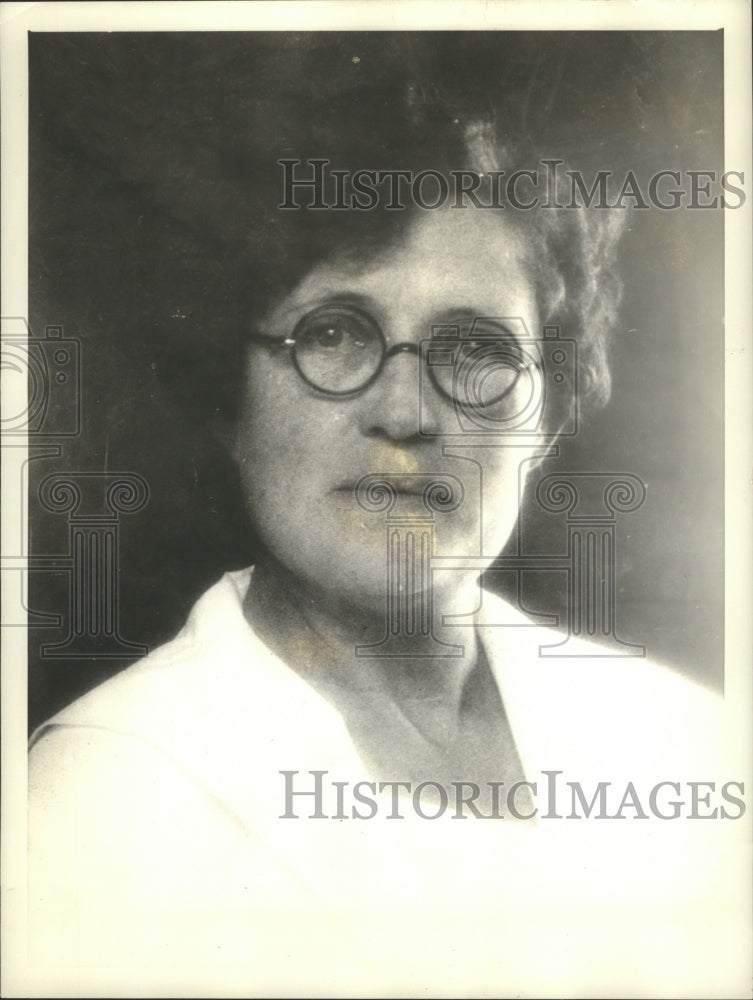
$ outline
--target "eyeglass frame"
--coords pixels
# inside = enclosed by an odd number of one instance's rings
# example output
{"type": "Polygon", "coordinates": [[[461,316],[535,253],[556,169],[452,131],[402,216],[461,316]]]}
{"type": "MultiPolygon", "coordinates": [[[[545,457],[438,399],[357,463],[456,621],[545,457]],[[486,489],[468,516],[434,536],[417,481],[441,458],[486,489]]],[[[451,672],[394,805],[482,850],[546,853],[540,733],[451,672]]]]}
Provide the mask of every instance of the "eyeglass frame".
{"type": "MultiPolygon", "coordinates": [[[[297,332],[316,313],[332,307],[331,305],[319,306],[303,315],[296,324],[291,337],[277,337],[259,332],[247,334],[249,342],[288,348],[294,368],[304,383],[325,397],[345,399],[360,395],[373,385],[381,375],[388,360],[392,357],[402,353],[410,353],[419,358],[421,354],[420,343],[401,342],[388,347],[386,338],[380,325],[373,316],[356,306],[348,305],[349,310],[367,322],[376,333],[381,345],[381,356],[378,366],[368,380],[355,389],[341,391],[324,389],[309,379],[300,366],[295,349],[298,343],[297,332]]],[[[427,363],[426,366],[432,383],[439,394],[456,405],[470,406],[448,392],[439,384],[433,366],[427,363]]],[[[521,366],[511,384],[502,394],[489,405],[496,405],[513,391],[522,373],[536,364],[530,363],[521,366]]],[[[454,345],[463,341],[452,340],[454,345]]],[[[443,324],[449,328],[453,324],[443,324]]],[[[475,405],[475,409],[484,409],[475,405]]]]}

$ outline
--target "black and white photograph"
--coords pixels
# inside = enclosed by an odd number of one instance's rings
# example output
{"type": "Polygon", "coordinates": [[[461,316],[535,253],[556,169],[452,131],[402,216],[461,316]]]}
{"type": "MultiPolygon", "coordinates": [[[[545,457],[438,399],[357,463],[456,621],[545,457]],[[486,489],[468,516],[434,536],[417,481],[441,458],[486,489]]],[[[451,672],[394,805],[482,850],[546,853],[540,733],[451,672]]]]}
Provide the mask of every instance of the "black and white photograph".
{"type": "Polygon", "coordinates": [[[2,4],[3,124],[2,462],[3,466],[3,996],[216,997],[749,997],[751,988],[751,176],[750,11],[746,4],[513,3],[2,4]]]}

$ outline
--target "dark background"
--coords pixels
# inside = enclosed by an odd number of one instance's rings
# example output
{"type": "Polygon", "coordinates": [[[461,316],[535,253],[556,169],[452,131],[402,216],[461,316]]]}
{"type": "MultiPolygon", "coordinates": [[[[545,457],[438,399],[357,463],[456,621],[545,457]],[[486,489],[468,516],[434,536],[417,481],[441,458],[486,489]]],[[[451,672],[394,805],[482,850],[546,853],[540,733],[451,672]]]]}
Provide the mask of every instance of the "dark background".
{"type": "MultiPolygon", "coordinates": [[[[216,390],[224,375],[210,351],[224,353],[244,315],[234,241],[248,211],[263,234],[251,194],[259,167],[252,144],[268,149],[278,120],[275,107],[296,105],[301,127],[336,97],[367,133],[371,113],[389,114],[389,82],[438,76],[467,106],[492,105],[512,128],[534,133],[550,152],[583,169],[633,169],[644,184],[656,169],[723,171],[722,33],[690,32],[561,33],[245,34],[31,34],[30,39],[30,323],[37,338],[52,324],[81,343],[81,432],[63,442],[62,455],[30,463],[30,520],[32,556],[67,555],[68,517],[43,510],[37,499],[38,483],[53,471],[135,471],[149,484],[149,504],[119,522],[119,628],[122,638],[154,648],[177,632],[195,598],[224,571],[253,561],[253,538],[238,502],[234,467],[208,429],[201,377],[216,390]]],[[[618,625],[621,638],[646,645],[649,655],[710,686],[721,687],[723,679],[723,217],[722,211],[634,211],[621,255],[626,292],[612,354],[613,398],[543,470],[631,471],[648,485],[647,503],[619,522],[618,625]]],[[[30,573],[29,608],[64,616],[62,626],[30,629],[30,727],[130,661],[93,656],[61,660],[43,654],[43,645],[60,642],[67,634],[70,581],[62,560],[30,573]]],[[[528,608],[562,614],[565,606],[565,578],[560,572],[527,574],[523,597],[528,608]]],[[[563,518],[534,511],[524,523],[524,542],[531,552],[564,552],[563,518]]],[[[492,574],[491,585],[507,587],[505,574],[492,574]]]]}

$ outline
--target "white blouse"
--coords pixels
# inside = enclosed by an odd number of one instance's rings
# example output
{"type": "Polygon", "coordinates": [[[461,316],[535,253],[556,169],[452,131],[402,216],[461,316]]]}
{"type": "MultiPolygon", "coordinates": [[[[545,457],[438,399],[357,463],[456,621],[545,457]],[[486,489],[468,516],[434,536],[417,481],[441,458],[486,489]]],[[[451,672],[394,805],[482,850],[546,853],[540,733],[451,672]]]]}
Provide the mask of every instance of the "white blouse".
{"type": "Polygon", "coordinates": [[[242,614],[249,570],[228,574],[199,599],[179,636],[65,709],[34,733],[30,762],[29,879],[31,959],[57,982],[91,983],[94,990],[116,982],[169,994],[292,995],[469,994],[587,995],[621,983],[626,994],[691,983],[695,992],[719,991],[719,968],[707,959],[729,939],[739,913],[719,906],[719,879],[736,857],[741,794],[718,763],[718,699],[665,668],[584,645],[579,657],[541,657],[538,648],[556,640],[489,593],[476,624],[501,695],[527,780],[535,784],[536,817],[517,821],[509,813],[506,787],[499,790],[504,819],[469,819],[451,800],[437,820],[435,806],[368,773],[338,712],[262,643],[242,614]]]}

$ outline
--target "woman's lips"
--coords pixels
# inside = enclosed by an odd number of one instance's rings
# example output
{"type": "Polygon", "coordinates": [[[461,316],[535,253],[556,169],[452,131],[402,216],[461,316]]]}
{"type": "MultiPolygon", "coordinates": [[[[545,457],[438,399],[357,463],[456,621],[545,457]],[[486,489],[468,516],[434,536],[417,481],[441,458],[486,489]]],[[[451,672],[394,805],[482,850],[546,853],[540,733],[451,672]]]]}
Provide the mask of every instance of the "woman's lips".
{"type": "MultiPolygon", "coordinates": [[[[434,477],[440,479],[442,475],[429,473],[405,475],[401,473],[396,474],[386,473],[368,473],[368,477],[373,477],[372,483],[376,481],[383,482],[399,495],[414,496],[422,496],[434,477]]],[[[348,494],[355,498],[356,489],[364,477],[359,477],[358,479],[350,480],[335,488],[334,492],[348,494]]]]}
{"type": "MultiPolygon", "coordinates": [[[[406,517],[411,521],[427,521],[446,524],[442,532],[455,531],[458,525],[468,525],[468,506],[463,510],[465,491],[462,481],[450,473],[431,472],[410,474],[369,473],[359,478],[347,478],[329,492],[329,501],[334,518],[341,517],[340,528],[347,535],[348,525],[356,525],[361,529],[372,530],[406,517]]],[[[446,541],[450,538],[445,534],[446,541]]]]}

